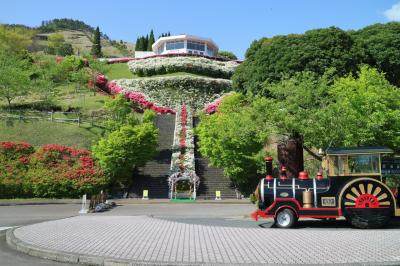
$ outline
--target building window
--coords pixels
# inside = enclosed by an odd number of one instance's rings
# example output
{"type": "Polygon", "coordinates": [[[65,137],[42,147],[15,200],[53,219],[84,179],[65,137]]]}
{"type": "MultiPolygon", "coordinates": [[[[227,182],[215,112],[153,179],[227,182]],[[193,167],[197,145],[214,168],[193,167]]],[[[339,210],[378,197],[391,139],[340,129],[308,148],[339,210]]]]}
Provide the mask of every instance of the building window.
{"type": "Polygon", "coordinates": [[[184,42],[182,41],[175,41],[173,42],[167,42],[166,45],[166,50],[170,50],[183,49],[184,47],[184,42]]]}
{"type": "Polygon", "coordinates": [[[200,51],[204,51],[205,49],[205,44],[200,42],[191,41],[187,41],[187,49],[200,51]]]}
{"type": "Polygon", "coordinates": [[[210,56],[214,56],[215,55],[214,50],[213,50],[209,47],[207,47],[207,54],[210,56]]]}

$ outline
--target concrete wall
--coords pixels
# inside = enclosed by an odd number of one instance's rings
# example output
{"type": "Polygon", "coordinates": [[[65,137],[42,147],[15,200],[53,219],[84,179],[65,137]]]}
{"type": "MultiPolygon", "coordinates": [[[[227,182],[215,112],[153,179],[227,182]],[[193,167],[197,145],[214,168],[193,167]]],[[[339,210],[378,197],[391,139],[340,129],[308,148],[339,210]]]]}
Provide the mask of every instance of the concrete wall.
{"type": "Polygon", "coordinates": [[[135,51],[135,58],[141,58],[155,55],[155,53],[151,51],[135,51]]]}

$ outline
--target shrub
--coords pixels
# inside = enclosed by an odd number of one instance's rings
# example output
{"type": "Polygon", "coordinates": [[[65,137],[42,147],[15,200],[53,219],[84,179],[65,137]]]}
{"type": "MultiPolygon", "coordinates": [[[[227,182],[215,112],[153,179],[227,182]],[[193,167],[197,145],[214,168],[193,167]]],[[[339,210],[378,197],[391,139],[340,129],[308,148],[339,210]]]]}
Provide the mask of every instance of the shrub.
{"type": "Polygon", "coordinates": [[[35,151],[31,145],[26,143],[4,142],[0,142],[0,198],[21,197],[77,197],[85,193],[90,194],[96,193],[107,185],[108,181],[106,176],[91,156],[90,152],[86,150],[52,144],[45,145],[35,151]]]}
{"type": "Polygon", "coordinates": [[[23,142],[0,142],[0,153],[4,155],[9,160],[18,160],[21,158],[30,156],[34,151],[34,148],[30,144],[23,142]]]}

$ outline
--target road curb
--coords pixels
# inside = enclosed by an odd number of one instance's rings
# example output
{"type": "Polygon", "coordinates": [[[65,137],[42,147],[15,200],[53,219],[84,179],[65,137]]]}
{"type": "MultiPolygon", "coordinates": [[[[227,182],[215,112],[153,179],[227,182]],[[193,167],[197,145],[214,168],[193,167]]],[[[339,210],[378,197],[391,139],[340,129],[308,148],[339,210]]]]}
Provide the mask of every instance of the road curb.
{"type": "MultiPolygon", "coordinates": [[[[261,265],[266,266],[271,265],[292,266],[295,264],[257,264],[251,263],[235,264],[229,263],[225,264],[219,263],[202,263],[166,262],[144,261],[136,261],[114,258],[72,253],[64,252],[42,248],[29,244],[17,238],[14,234],[14,231],[19,228],[17,227],[6,230],[6,243],[12,248],[20,252],[39,258],[60,262],[84,265],[117,266],[137,266],[141,265],[148,266],[181,266],[185,265],[190,266],[228,266],[226,265],[239,266],[249,265],[256,266],[261,265]]],[[[394,265],[400,265],[400,260],[393,262],[373,262],[347,263],[342,263],[322,264],[326,266],[370,266],[375,265],[380,266],[385,265],[389,266],[394,265]]],[[[300,264],[302,265],[313,266],[317,264],[300,264]]]]}
{"type": "Polygon", "coordinates": [[[56,205],[75,204],[81,204],[81,200],[79,199],[71,199],[67,200],[49,200],[27,201],[7,201],[1,202],[0,200],[0,206],[14,206],[33,205],[56,205]]]}
{"type": "MultiPolygon", "coordinates": [[[[118,205],[149,205],[166,204],[173,205],[186,204],[184,205],[191,204],[214,204],[218,205],[231,204],[236,204],[251,205],[250,201],[246,200],[223,200],[219,201],[211,200],[199,200],[192,202],[171,202],[168,200],[151,199],[145,201],[141,199],[111,199],[118,205]]],[[[80,199],[55,199],[53,200],[42,200],[12,201],[13,200],[7,201],[0,201],[0,206],[14,206],[35,205],[57,205],[74,204],[78,205],[82,203],[80,199]]]]}

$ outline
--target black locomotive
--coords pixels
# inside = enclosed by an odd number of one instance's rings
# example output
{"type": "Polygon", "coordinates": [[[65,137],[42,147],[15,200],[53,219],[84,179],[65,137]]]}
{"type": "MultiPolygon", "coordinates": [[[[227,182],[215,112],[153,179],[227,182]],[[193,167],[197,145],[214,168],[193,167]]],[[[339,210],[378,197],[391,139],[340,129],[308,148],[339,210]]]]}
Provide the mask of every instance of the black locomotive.
{"type": "Polygon", "coordinates": [[[324,178],[321,172],[315,178],[309,179],[307,172],[300,172],[299,178],[287,178],[284,167],[280,170],[280,176],[274,178],[272,168],[272,157],[265,158],[266,162],[267,174],[260,182],[256,190],[256,194],[258,201],[258,210],[251,215],[256,220],[260,217],[274,217],[276,226],[283,228],[292,227],[299,218],[312,218],[333,219],[343,216],[354,226],[360,228],[375,228],[384,226],[392,216],[400,216],[400,210],[398,204],[398,200],[391,189],[387,186],[382,178],[381,169],[381,155],[393,153],[390,149],[382,147],[371,147],[367,148],[351,148],[327,149],[323,162],[323,169],[328,177],[324,178]]]}

